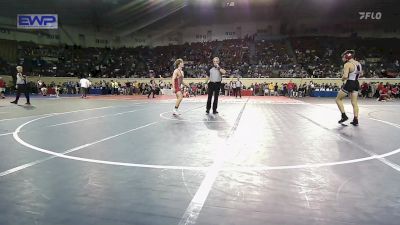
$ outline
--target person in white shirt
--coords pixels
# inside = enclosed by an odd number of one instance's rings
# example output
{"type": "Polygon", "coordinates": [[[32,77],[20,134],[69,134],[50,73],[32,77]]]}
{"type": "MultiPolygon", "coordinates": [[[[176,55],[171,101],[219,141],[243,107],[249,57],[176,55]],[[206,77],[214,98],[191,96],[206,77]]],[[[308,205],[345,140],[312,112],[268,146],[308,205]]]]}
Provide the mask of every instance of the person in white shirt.
{"type": "Polygon", "coordinates": [[[235,95],[236,99],[237,98],[239,94],[240,98],[242,97],[241,94],[241,92],[242,82],[241,82],[239,77],[238,77],[236,82],[235,83],[236,90],[235,95]]]}
{"type": "Polygon", "coordinates": [[[59,98],[60,90],[60,86],[59,85],[55,85],[54,90],[55,88],[55,94],[57,98],[59,98]]]}
{"type": "Polygon", "coordinates": [[[41,85],[41,86],[40,90],[43,96],[47,96],[47,92],[48,90],[47,85],[43,82],[41,85]]]}
{"type": "Polygon", "coordinates": [[[90,81],[84,77],[82,77],[79,83],[80,83],[81,91],[81,96],[82,94],[81,98],[87,98],[87,93],[88,89],[90,86],[90,81]]]}
{"type": "Polygon", "coordinates": [[[16,99],[10,103],[17,104],[18,104],[18,101],[22,92],[25,94],[26,100],[26,105],[30,105],[29,88],[27,83],[27,79],[26,75],[23,74],[23,68],[22,66],[18,66],[16,67],[17,71],[17,74],[16,79],[17,77],[16,84],[16,92],[17,90],[16,99]]]}
{"type": "Polygon", "coordinates": [[[235,81],[231,81],[231,87],[233,96],[236,96],[236,82],[235,81]]]}
{"type": "Polygon", "coordinates": [[[41,91],[42,86],[43,82],[40,80],[38,80],[37,85],[37,89],[39,94],[41,91]]]}
{"type": "Polygon", "coordinates": [[[224,87],[225,91],[225,96],[229,96],[230,88],[230,86],[227,82],[225,85],[225,89],[224,87]]]}

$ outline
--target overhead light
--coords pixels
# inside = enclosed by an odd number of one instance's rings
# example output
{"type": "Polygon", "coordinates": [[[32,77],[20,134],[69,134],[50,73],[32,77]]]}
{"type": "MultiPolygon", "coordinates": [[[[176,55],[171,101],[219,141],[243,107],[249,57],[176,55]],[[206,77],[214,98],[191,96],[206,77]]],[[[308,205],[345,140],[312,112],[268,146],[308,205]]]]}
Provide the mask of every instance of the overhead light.
{"type": "Polygon", "coordinates": [[[224,6],[222,7],[234,7],[235,5],[235,1],[231,1],[227,0],[229,1],[224,1],[222,5],[224,6]]]}

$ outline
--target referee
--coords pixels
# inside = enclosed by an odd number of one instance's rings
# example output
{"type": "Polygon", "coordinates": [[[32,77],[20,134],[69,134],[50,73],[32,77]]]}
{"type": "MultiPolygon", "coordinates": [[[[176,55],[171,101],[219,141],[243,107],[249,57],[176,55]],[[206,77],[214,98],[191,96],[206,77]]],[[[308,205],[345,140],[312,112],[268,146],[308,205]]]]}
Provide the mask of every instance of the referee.
{"type": "Polygon", "coordinates": [[[218,98],[222,79],[222,75],[223,75],[227,72],[219,66],[220,61],[218,57],[214,57],[213,60],[213,66],[208,69],[207,72],[206,84],[208,83],[208,98],[206,108],[206,113],[209,114],[211,107],[211,101],[214,94],[213,109],[213,114],[218,114],[217,108],[218,106],[218,98]]]}
{"type": "Polygon", "coordinates": [[[17,90],[16,99],[10,103],[17,104],[18,104],[18,101],[22,92],[25,94],[26,100],[26,105],[30,105],[29,88],[27,82],[26,75],[23,75],[23,67],[21,66],[17,66],[16,69],[17,69],[17,73],[16,78],[17,78],[16,83],[16,92],[17,90]]]}

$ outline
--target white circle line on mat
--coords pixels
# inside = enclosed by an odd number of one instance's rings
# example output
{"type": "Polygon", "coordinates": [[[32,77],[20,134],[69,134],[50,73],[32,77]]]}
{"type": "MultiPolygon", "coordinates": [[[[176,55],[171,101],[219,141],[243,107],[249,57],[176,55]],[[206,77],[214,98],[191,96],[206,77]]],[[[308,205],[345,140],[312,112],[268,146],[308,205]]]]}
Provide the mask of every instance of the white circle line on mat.
{"type": "MultiPolygon", "coordinates": [[[[155,124],[160,122],[154,122],[119,133],[105,138],[70,149],[63,153],[59,153],[32,145],[26,142],[19,137],[20,130],[25,126],[36,121],[54,116],[56,115],[48,115],[48,116],[37,118],[29,121],[21,125],[13,132],[13,136],[16,141],[22,145],[34,150],[61,158],[85,162],[110,165],[130,167],[148,168],[157,169],[183,170],[204,171],[209,170],[208,166],[197,167],[193,166],[176,166],[164,165],[146,164],[130,163],[114,161],[99,160],[65,155],[67,154],[105,141],[155,124]]],[[[380,159],[400,153],[400,148],[383,154],[349,160],[322,163],[293,165],[273,166],[267,166],[245,167],[247,166],[221,168],[222,171],[255,171],[278,170],[296,169],[313,168],[358,163],[376,159],[380,159]]]]}

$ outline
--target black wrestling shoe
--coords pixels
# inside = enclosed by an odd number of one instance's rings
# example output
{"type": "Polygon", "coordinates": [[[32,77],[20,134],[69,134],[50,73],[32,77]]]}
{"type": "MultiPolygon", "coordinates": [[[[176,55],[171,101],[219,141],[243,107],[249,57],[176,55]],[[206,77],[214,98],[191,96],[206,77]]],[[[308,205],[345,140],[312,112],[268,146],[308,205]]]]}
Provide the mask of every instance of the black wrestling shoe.
{"type": "Polygon", "coordinates": [[[206,110],[206,114],[209,114],[210,111],[208,110],[206,110]]]}
{"type": "Polygon", "coordinates": [[[216,111],[213,111],[213,114],[218,114],[220,112],[216,111]]]}
{"type": "Polygon", "coordinates": [[[344,116],[342,116],[341,120],[338,121],[338,123],[342,123],[348,120],[348,118],[345,114],[344,116]]]}
{"type": "Polygon", "coordinates": [[[9,103],[16,104],[18,103],[16,101],[13,101],[9,103]]]}
{"type": "Polygon", "coordinates": [[[359,125],[358,120],[357,118],[354,118],[352,122],[349,123],[353,125],[355,126],[358,126],[359,125]]]}
{"type": "Polygon", "coordinates": [[[29,102],[25,103],[25,105],[32,105],[30,104],[32,103],[29,102]]]}

